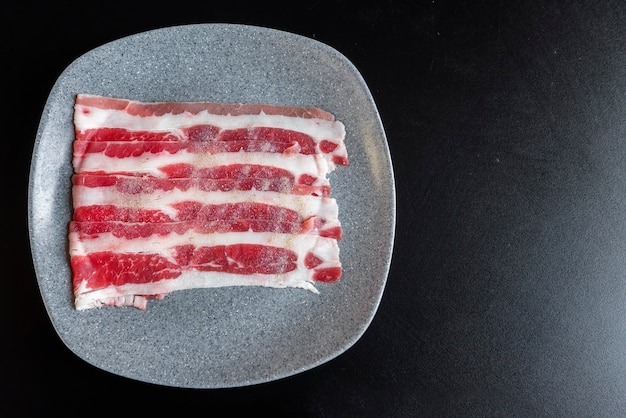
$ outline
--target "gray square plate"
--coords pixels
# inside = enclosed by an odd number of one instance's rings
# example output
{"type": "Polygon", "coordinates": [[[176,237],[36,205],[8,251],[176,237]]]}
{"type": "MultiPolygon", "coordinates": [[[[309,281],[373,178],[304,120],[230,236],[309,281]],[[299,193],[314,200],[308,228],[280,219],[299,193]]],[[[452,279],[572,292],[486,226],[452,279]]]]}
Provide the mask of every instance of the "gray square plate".
{"type": "Polygon", "coordinates": [[[197,388],[235,387],[271,381],[311,369],[343,353],[362,336],[376,312],[385,287],[392,251],[395,226],[395,189],[392,166],[383,126],[368,88],[358,71],[344,56],[323,43],[301,36],[266,28],[224,24],[200,24],[159,29],[123,38],[97,48],[76,59],[58,78],[45,105],[35,143],[29,185],[29,222],[32,253],[40,291],[52,324],[67,347],[85,361],[107,371],[136,380],[171,386],[197,388]],[[345,238],[339,244],[345,273],[338,283],[317,285],[320,295],[303,290],[242,287],[178,291],[150,303],[146,312],[131,308],[103,308],[77,312],[73,307],[67,248],[67,227],[72,214],[70,181],[73,132],[72,117],[74,97],[78,92],[148,101],[187,101],[252,102],[321,107],[331,112],[347,126],[346,144],[351,164],[329,174],[333,195],[338,201],[345,238]]]}

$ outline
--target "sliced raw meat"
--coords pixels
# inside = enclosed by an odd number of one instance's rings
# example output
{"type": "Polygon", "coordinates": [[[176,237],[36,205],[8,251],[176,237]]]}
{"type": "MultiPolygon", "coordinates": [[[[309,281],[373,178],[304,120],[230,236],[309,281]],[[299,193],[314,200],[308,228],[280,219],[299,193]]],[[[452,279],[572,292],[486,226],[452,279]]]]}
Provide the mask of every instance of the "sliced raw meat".
{"type": "Polygon", "coordinates": [[[177,115],[182,113],[189,114],[197,114],[203,112],[218,115],[239,115],[256,114],[278,115],[302,118],[314,118],[331,121],[335,120],[334,115],[321,109],[313,107],[297,107],[262,104],[231,104],[207,102],[141,102],[123,99],[84,94],[78,94],[76,98],[76,104],[81,106],[97,108],[107,110],[122,110],[130,115],[145,116],[161,116],[169,114],[177,115]]]}
{"type": "Polygon", "coordinates": [[[309,233],[337,239],[341,239],[342,233],[338,217],[338,208],[335,199],[304,196],[291,196],[287,199],[284,195],[270,192],[243,193],[239,192],[200,192],[193,195],[178,191],[166,193],[157,191],[152,194],[145,194],[131,201],[124,194],[105,189],[89,189],[81,191],[79,186],[74,186],[74,219],[69,230],[79,232],[86,238],[91,238],[103,232],[111,232],[116,236],[130,238],[140,236],[161,235],[173,232],[181,233],[188,230],[194,230],[206,233],[215,232],[247,231],[260,232],[278,232],[294,234],[309,233]],[[194,201],[186,201],[185,198],[194,198],[194,201]],[[202,202],[213,202],[208,205],[202,202]]]}
{"type": "Polygon", "coordinates": [[[285,157],[281,154],[244,152],[221,154],[195,154],[184,152],[173,154],[163,154],[145,155],[137,157],[130,156],[125,158],[112,158],[99,153],[74,158],[74,169],[77,174],[125,174],[144,175],[160,178],[186,178],[186,177],[243,179],[247,178],[289,176],[292,182],[303,177],[315,179],[320,183],[327,184],[328,165],[326,161],[318,155],[309,156],[298,154],[285,157]]]}
{"type": "Polygon", "coordinates": [[[105,234],[98,240],[83,241],[74,233],[69,233],[72,246],[72,266],[76,308],[82,309],[105,305],[125,306],[130,294],[133,306],[144,307],[147,298],[160,297],[172,291],[193,288],[244,285],[255,285],[275,287],[299,287],[318,293],[312,283],[316,281],[334,281],[340,279],[341,271],[336,240],[308,235],[296,235],[268,233],[233,233],[223,234],[206,234],[186,233],[181,235],[173,234],[158,240],[139,238],[130,240],[122,239],[105,234]]]}
{"type": "MultiPolygon", "coordinates": [[[[156,189],[153,193],[129,195],[108,187],[96,188],[73,186],[74,221],[100,221],[107,220],[130,221],[126,219],[110,217],[132,209],[146,213],[151,212],[153,217],[135,221],[148,222],[161,222],[191,219],[207,208],[220,208],[221,212],[216,216],[242,215],[242,210],[255,211],[258,217],[264,209],[268,217],[273,214],[284,215],[289,212],[301,219],[318,216],[330,221],[338,221],[338,206],[334,198],[302,195],[290,195],[282,193],[257,191],[234,191],[226,192],[184,191],[174,190],[165,192],[156,189]],[[95,212],[92,218],[87,219],[82,216],[90,207],[113,208],[108,211],[95,212]],[[228,213],[229,207],[234,213],[228,213]]],[[[277,216],[273,220],[282,220],[277,216]]]]}
{"type": "MultiPolygon", "coordinates": [[[[183,148],[188,152],[201,152],[201,143],[208,142],[207,152],[220,152],[249,151],[244,147],[250,147],[250,151],[278,152],[311,154],[317,153],[327,159],[331,171],[338,165],[349,165],[344,140],[346,127],[327,112],[313,108],[249,105],[235,105],[208,103],[147,103],[79,95],[76,102],[74,118],[77,142],[87,141],[106,142],[93,148],[94,152],[105,153],[112,156],[140,155],[144,153],[173,153],[183,148]],[[110,141],[117,142],[171,142],[174,144],[105,144],[110,141]],[[246,144],[237,145],[221,143],[233,141],[260,142],[255,145],[246,144]]],[[[83,155],[88,148],[78,143],[77,155],[83,155]]]]}
{"type": "Polygon", "coordinates": [[[330,196],[330,188],[328,179],[311,174],[298,172],[294,173],[283,168],[253,164],[237,164],[200,168],[195,167],[190,164],[174,164],[158,168],[157,176],[138,172],[123,172],[107,173],[100,170],[75,174],[72,179],[72,183],[76,186],[113,188],[121,192],[132,194],[151,193],[157,190],[169,191],[175,189],[183,191],[193,190],[210,191],[227,191],[236,190],[247,191],[251,190],[280,192],[290,194],[304,194],[316,196],[330,196]]]}
{"type": "Polygon", "coordinates": [[[92,153],[103,153],[108,156],[122,158],[129,156],[138,156],[144,153],[158,153],[163,152],[174,153],[183,150],[194,153],[218,153],[243,151],[248,152],[259,152],[315,154],[320,152],[330,154],[337,147],[327,144],[331,141],[322,140],[318,148],[315,140],[306,134],[286,129],[265,127],[243,128],[222,130],[211,125],[198,125],[169,132],[133,131],[120,128],[111,128],[89,129],[77,133],[77,140],[74,144],[74,155],[81,155],[92,153]]]}
{"type": "Polygon", "coordinates": [[[204,177],[158,178],[147,175],[135,175],[131,174],[78,174],[73,176],[72,182],[75,186],[96,187],[108,187],[124,193],[132,194],[151,193],[157,190],[167,191],[176,189],[183,191],[194,190],[207,191],[231,191],[235,190],[246,191],[250,190],[279,192],[287,194],[294,194],[329,197],[331,188],[326,179],[322,180],[311,176],[301,176],[296,180],[288,173],[279,173],[269,176],[265,176],[260,173],[258,176],[248,176],[241,178],[236,177],[210,178],[204,177]]]}
{"type": "Polygon", "coordinates": [[[327,175],[339,165],[348,165],[344,126],[325,110],[312,108],[249,104],[245,105],[210,103],[148,103],[78,94],[74,114],[76,138],[73,145],[72,193],[74,212],[69,227],[69,247],[76,309],[84,309],[101,306],[133,306],[144,310],[149,299],[159,299],[176,290],[230,286],[258,286],[302,288],[318,293],[313,283],[337,281],[342,275],[338,243],[342,236],[337,203],[332,197],[327,175]]]}

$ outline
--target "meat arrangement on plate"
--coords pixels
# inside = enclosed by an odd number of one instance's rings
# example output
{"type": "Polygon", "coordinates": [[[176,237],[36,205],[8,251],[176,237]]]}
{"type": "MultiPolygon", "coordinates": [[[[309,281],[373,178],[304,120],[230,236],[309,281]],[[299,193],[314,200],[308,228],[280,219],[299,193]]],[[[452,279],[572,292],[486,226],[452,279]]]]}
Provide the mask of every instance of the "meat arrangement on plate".
{"type": "Polygon", "coordinates": [[[132,306],[144,310],[149,299],[159,299],[176,290],[228,286],[259,286],[303,288],[317,293],[314,282],[336,282],[342,275],[338,243],[342,236],[337,203],[332,196],[327,175],[338,166],[348,166],[344,125],[323,109],[259,104],[226,104],[206,102],[144,102],[79,94],[75,101],[72,192],[74,212],[69,228],[69,246],[75,306],[78,310],[102,306],[132,306]]]}

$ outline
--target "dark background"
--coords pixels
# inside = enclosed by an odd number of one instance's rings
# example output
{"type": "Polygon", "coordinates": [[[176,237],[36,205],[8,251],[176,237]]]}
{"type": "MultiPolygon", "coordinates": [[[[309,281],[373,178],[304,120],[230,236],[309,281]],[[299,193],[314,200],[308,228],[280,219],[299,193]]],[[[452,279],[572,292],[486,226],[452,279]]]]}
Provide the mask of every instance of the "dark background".
{"type": "Polygon", "coordinates": [[[626,416],[626,3],[619,1],[376,1],[309,1],[280,5],[218,1],[149,3],[80,2],[12,3],[3,7],[3,145],[5,197],[3,209],[1,335],[0,416],[42,415],[56,412],[86,415],[149,414],[169,407],[211,415],[224,407],[229,412],[270,413],[274,416],[607,416],[626,416]],[[387,284],[377,315],[362,338],[345,353],[330,362],[299,375],[258,386],[221,390],[183,390],[136,382],[98,370],[73,355],[58,338],[45,312],[31,263],[27,227],[27,192],[30,158],[41,112],[56,78],[75,58],[104,43],[145,30],[180,24],[215,22],[244,23],[280,29],[311,37],[332,46],[354,63],[370,88],[387,133],[397,184],[397,229],[394,254],[387,284]]]}

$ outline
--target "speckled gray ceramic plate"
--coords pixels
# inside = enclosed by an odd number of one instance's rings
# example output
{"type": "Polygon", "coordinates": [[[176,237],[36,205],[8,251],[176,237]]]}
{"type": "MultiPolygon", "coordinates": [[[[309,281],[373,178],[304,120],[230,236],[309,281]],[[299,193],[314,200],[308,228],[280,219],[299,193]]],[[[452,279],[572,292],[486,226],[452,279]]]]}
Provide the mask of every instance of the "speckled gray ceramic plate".
{"type": "Polygon", "coordinates": [[[37,134],[31,169],[29,197],[30,240],[39,287],[51,321],[63,342],[79,357],[101,369],[133,379],[170,386],[200,388],[234,387],[270,381],[308,370],[341,354],[362,336],[374,316],[384,290],[392,252],[395,223],[395,192],[391,161],[382,124],[368,88],[358,71],[345,57],[329,46],[308,38],[272,29],[239,25],[205,24],[165,28],[134,35],[101,46],[76,59],[59,77],[48,98],[37,134]],[[78,92],[153,101],[186,101],[257,102],[321,107],[331,112],[346,125],[346,140],[351,166],[338,168],[329,177],[334,195],[339,204],[344,237],[340,244],[344,275],[338,283],[317,285],[320,295],[297,289],[239,288],[205,289],[174,292],[161,301],[150,301],[146,312],[131,308],[99,308],[80,312],[73,309],[67,249],[67,225],[71,215],[70,185],[73,99],[78,92]]]}

